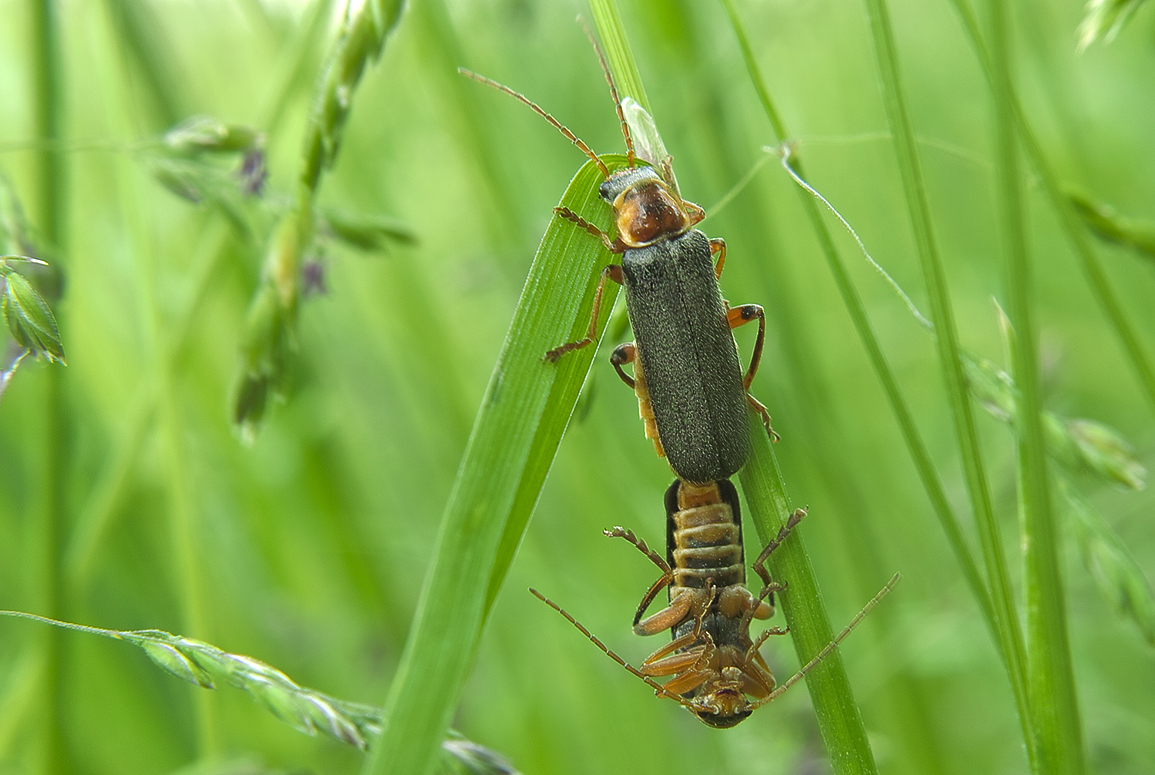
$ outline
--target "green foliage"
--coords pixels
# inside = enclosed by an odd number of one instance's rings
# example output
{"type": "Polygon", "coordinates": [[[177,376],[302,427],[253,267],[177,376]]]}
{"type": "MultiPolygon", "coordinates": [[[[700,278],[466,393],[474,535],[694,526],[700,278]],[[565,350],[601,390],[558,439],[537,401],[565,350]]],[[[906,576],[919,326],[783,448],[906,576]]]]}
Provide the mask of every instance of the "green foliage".
{"type": "MultiPolygon", "coordinates": [[[[825,713],[849,730],[856,713],[865,735],[837,750],[871,751],[881,772],[918,775],[1029,772],[956,430],[939,348],[829,215],[761,151],[791,140],[790,167],[839,208],[874,258],[921,309],[931,310],[862,4],[620,0],[615,12],[632,45],[609,53],[616,69],[630,56],[685,196],[712,211],[702,230],[728,242],[722,289],[731,303],[766,307],[767,344],[752,392],[768,405],[781,439],[772,450],[792,507],[809,511],[773,573],[796,585],[769,624],[797,630],[762,647],[780,681],[899,571],[904,579],[838,648],[844,688],[828,683],[834,660],[792,689],[732,730],[710,730],[613,663],[525,588],[541,589],[633,665],[661,644],[632,634],[629,623],[653,568],[600,531],[621,523],[658,548],[664,544],[662,495],[672,475],[642,436],[636,400],[605,360],[628,327],[569,364],[541,364],[540,353],[584,328],[602,247],[550,213],[585,158],[528,109],[455,74],[463,65],[523,91],[600,152],[623,152],[619,123],[576,13],[597,21],[590,8],[549,2],[412,2],[402,14],[384,3],[302,3],[110,1],[94,4],[6,4],[0,12],[9,111],[0,132],[0,222],[7,231],[0,254],[37,256],[52,269],[8,261],[50,307],[69,367],[25,357],[0,402],[0,606],[132,632],[154,627],[186,637],[154,648],[187,679],[211,679],[219,692],[175,680],[120,642],[0,621],[0,773],[359,772],[370,759],[327,735],[299,735],[178,648],[192,642],[259,657],[341,707],[392,703],[409,724],[394,730],[390,751],[436,758],[439,745],[481,758],[496,750],[521,771],[543,774],[767,775],[825,766],[825,713]],[[57,42],[30,33],[36,8],[59,9],[57,42]],[[257,196],[245,171],[258,152],[268,173],[257,196]],[[749,180],[721,211],[712,209],[750,172],[749,180]],[[793,566],[803,545],[813,573],[793,566]],[[541,316],[524,317],[523,290],[541,316]],[[584,377],[580,412],[568,408],[584,377]],[[237,443],[238,417],[252,444],[237,443]]],[[[1019,105],[1021,216],[1030,267],[1039,413],[1056,525],[1056,555],[1088,772],[1109,775],[1155,770],[1155,653],[1151,644],[1152,487],[1138,489],[1153,463],[1155,279],[1144,249],[1155,168],[1150,150],[1152,51],[1137,27],[1075,55],[1081,7],[1051,1],[1012,19],[1007,54],[1019,105]]],[[[990,298],[1010,311],[1002,205],[987,33],[967,4],[892,1],[894,47],[932,230],[956,328],[966,400],[999,410],[974,412],[974,454],[982,457],[994,526],[983,541],[1004,554],[1013,614],[1025,620],[1019,501],[1020,358],[1009,358],[990,298]]],[[[775,524],[753,484],[743,501],[748,560],[775,524]]],[[[2,325],[4,366],[21,352],[2,325]]],[[[47,322],[25,294],[21,320],[47,322]]],[[[595,197],[587,214],[604,226],[609,214],[595,197]]],[[[755,334],[736,331],[744,362],[755,334]]],[[[598,177],[581,172],[587,198],[598,177]]]]}

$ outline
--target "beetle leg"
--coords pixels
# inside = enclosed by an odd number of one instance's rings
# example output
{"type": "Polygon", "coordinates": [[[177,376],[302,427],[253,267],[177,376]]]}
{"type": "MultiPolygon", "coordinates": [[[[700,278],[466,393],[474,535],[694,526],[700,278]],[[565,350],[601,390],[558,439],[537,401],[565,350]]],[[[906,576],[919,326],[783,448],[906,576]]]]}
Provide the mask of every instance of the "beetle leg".
{"type": "MultiPolygon", "coordinates": [[[[651,656],[647,661],[653,666],[661,666],[667,673],[675,676],[663,686],[667,692],[681,695],[693,690],[717,675],[717,671],[710,666],[715,657],[716,648],[711,637],[707,633],[702,644],[691,647],[685,652],[667,657],[659,661],[651,662],[656,654],[651,656]],[[697,657],[692,663],[687,658],[691,656],[697,657]],[[673,670],[674,666],[681,669],[673,670]]],[[[672,642],[677,643],[689,635],[672,642]]]]}
{"type": "Polygon", "coordinates": [[[625,364],[634,362],[636,355],[636,348],[633,342],[621,344],[615,348],[611,355],[610,360],[619,376],[631,389],[635,388],[635,380],[623,371],[621,366],[625,364]]]}
{"type": "MultiPolygon", "coordinates": [[[[694,669],[701,653],[696,652],[681,652],[653,662],[643,663],[641,669],[646,675],[657,677],[676,675],[681,676],[694,669]]],[[[668,690],[680,694],[686,690],[674,688],[668,690]]]]}
{"type": "Polygon", "coordinates": [[[749,696],[760,699],[768,695],[774,689],[776,682],[768,668],[753,661],[748,661],[743,667],[741,675],[741,683],[743,692],[749,696]]]}
{"type": "Polygon", "coordinates": [[[708,669],[699,669],[697,670],[688,670],[676,676],[664,685],[665,690],[672,694],[681,695],[692,691],[708,681],[716,672],[708,669]]]}
{"type": "Polygon", "coordinates": [[[720,279],[724,267],[726,252],[726,246],[723,238],[714,238],[709,240],[711,254],[719,254],[715,266],[714,271],[716,279],[720,279]]]}
{"type": "Polygon", "coordinates": [[[746,395],[747,404],[761,416],[763,424],[771,438],[773,442],[777,442],[781,437],[772,427],[772,420],[766,407],[758,400],[748,393],[746,395]]]}
{"type": "Polygon", "coordinates": [[[775,613],[772,595],[774,591],[780,591],[785,588],[785,585],[774,584],[763,588],[762,595],[757,597],[750,593],[748,605],[742,615],[739,627],[741,631],[748,631],[750,624],[755,617],[761,620],[770,619],[775,613]]]}
{"type": "Polygon", "coordinates": [[[631,544],[648,557],[661,570],[664,575],[668,575],[672,577],[672,572],[671,568],[665,559],[649,548],[645,541],[637,537],[632,530],[626,529],[616,525],[613,529],[603,530],[605,536],[613,538],[615,537],[624,539],[631,544]]]}
{"type": "Polygon", "coordinates": [[[760,364],[765,335],[765,319],[763,307],[756,304],[746,304],[731,309],[727,315],[729,325],[731,329],[737,328],[756,318],[759,322],[759,330],[747,372],[743,379],[743,387],[748,390],[760,364]]]}
{"type": "Polygon", "coordinates": [[[719,612],[728,618],[740,617],[740,623],[738,629],[743,632],[747,631],[753,618],[768,619],[774,615],[775,611],[773,604],[761,598],[757,597],[744,586],[737,585],[724,588],[718,600],[719,612]]]}
{"type": "MultiPolygon", "coordinates": [[[[636,634],[642,636],[652,635],[668,630],[685,621],[688,616],[693,615],[697,616],[694,611],[697,596],[690,592],[684,591],[674,598],[667,607],[639,622],[641,608],[635,619],[633,629],[636,634]]],[[[695,627],[694,631],[685,636],[692,640],[698,636],[699,628],[695,627]]],[[[648,605],[650,601],[643,601],[648,605]]]]}
{"type": "Polygon", "coordinates": [[[744,663],[750,663],[756,654],[758,654],[761,646],[771,635],[785,635],[789,633],[789,628],[772,627],[765,630],[756,638],[748,649],[744,657],[744,663]]]}
{"type": "Polygon", "coordinates": [[[764,310],[760,305],[748,304],[730,309],[727,314],[728,323],[731,329],[736,328],[747,323],[756,318],[759,322],[759,328],[750,363],[743,380],[743,386],[746,392],[746,398],[751,407],[761,415],[766,430],[775,442],[779,439],[778,434],[773,430],[770,416],[766,407],[748,392],[753,379],[759,367],[765,338],[765,321],[764,310]]]}
{"type": "Polygon", "coordinates": [[[693,633],[688,634],[667,643],[644,660],[640,668],[646,675],[671,675],[698,667],[704,655],[713,651],[712,643],[696,643],[693,633]]]}
{"type": "Polygon", "coordinates": [[[757,597],[760,601],[765,599],[775,591],[783,591],[787,585],[772,580],[765,564],[770,555],[785,539],[807,513],[805,509],[796,509],[785,524],[779,531],[778,534],[762,551],[753,563],[752,567],[764,583],[764,587],[757,597]]]}
{"type": "Polygon", "coordinates": [[[610,359],[621,379],[629,386],[634,389],[639,401],[639,415],[644,422],[645,436],[653,442],[656,454],[660,457],[665,457],[647,385],[638,355],[636,343],[632,342],[619,345],[613,352],[610,359]],[[634,373],[632,378],[624,372],[621,366],[627,363],[632,363],[634,373]]]}
{"type": "Polygon", "coordinates": [[[557,207],[554,211],[556,215],[577,225],[602,241],[606,248],[613,253],[622,253],[626,248],[624,244],[618,239],[611,240],[607,234],[566,207],[557,207]]]}
{"type": "MultiPolygon", "coordinates": [[[[655,598],[662,588],[668,586],[674,578],[672,570],[666,561],[650,548],[630,530],[616,526],[612,529],[603,531],[607,537],[617,537],[625,539],[650,559],[662,572],[662,576],[656,580],[645,594],[638,608],[633,621],[636,630],[646,609],[650,606],[655,598]]],[[[650,632],[648,628],[653,625],[647,625],[647,631],[637,633],[644,635],[651,634],[667,629],[672,625],[661,626],[650,632]]],[[[672,608],[672,606],[646,620],[649,622],[672,608]]],[[[687,614],[683,611],[678,620],[679,621],[687,614]]]]}
{"type": "Polygon", "coordinates": [[[609,264],[602,270],[595,294],[589,325],[586,336],[580,340],[564,344],[547,352],[544,357],[546,361],[555,362],[566,352],[584,347],[595,341],[597,324],[603,292],[607,277],[621,285],[623,278],[620,265],[614,264],[609,264]]]}
{"type": "Polygon", "coordinates": [[[763,598],[752,611],[751,618],[757,618],[763,620],[771,618],[774,614],[775,610],[773,604],[764,599],[763,598]]]}
{"type": "MultiPolygon", "coordinates": [[[[688,216],[691,225],[697,224],[706,218],[706,211],[698,205],[688,201],[682,200],[681,203],[684,210],[688,216]]],[[[665,163],[667,166],[670,160],[666,158],[665,163]]],[[[676,192],[676,186],[672,186],[676,192]]]]}

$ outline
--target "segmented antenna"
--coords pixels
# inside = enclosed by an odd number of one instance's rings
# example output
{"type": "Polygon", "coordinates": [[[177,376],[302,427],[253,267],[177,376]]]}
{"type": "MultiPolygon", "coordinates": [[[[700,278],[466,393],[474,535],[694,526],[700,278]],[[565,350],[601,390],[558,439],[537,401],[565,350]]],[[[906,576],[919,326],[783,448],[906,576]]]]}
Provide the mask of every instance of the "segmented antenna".
{"type": "Polygon", "coordinates": [[[612,97],[621,126],[627,150],[628,164],[631,168],[635,166],[635,150],[633,142],[614,80],[603,51],[583,17],[579,15],[578,20],[582,26],[595,51],[610,89],[612,97]]]}
{"type": "Polygon", "coordinates": [[[557,604],[532,587],[528,590],[536,597],[560,614],[608,656],[632,674],[638,677],[655,690],[655,694],[669,698],[692,711],[695,710],[695,705],[681,697],[666,690],[664,686],[631,665],[609,648],[571,615],[557,604]]]}
{"type": "MultiPolygon", "coordinates": [[[[523,95],[500,83],[473,72],[460,66],[457,70],[460,74],[498,90],[517,99],[526,105],[557,129],[595,163],[606,179],[610,178],[610,173],[603,161],[591,150],[587,144],[538,105],[523,95]]],[[[631,147],[631,163],[632,161],[632,145],[631,147]]]]}
{"type": "Polygon", "coordinates": [[[765,697],[750,704],[748,708],[752,711],[775,699],[800,680],[807,673],[834,650],[840,642],[846,638],[857,624],[886,596],[900,579],[900,574],[896,573],[887,583],[863,608],[842,631],[813,658],[796,673],[765,697]]]}

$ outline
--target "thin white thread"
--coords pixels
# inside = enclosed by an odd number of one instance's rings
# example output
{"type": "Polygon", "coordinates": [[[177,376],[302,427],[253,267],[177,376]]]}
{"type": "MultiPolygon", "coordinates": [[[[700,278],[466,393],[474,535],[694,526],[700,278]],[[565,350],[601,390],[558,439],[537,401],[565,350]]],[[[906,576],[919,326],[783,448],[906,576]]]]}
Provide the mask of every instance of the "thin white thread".
{"type": "Polygon", "coordinates": [[[793,150],[788,142],[776,147],[764,147],[765,151],[780,156],[782,166],[796,183],[825,205],[840,222],[856,242],[866,260],[884,279],[900,298],[917,321],[929,330],[934,331],[933,325],[920,311],[899,285],[871,255],[853,227],[829,201],[796,173],[788,163],[793,150]]]}

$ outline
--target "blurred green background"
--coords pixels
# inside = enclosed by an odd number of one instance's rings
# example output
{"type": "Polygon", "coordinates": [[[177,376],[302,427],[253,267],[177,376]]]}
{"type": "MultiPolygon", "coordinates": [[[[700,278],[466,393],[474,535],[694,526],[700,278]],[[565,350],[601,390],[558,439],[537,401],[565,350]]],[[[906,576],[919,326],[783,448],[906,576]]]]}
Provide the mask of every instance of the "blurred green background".
{"type": "MultiPolygon", "coordinates": [[[[366,252],[323,234],[315,257],[326,289],[302,302],[286,402],[272,406],[253,444],[245,446],[230,425],[229,398],[246,314],[274,219],[288,207],[300,162],[302,130],[342,3],[109,0],[60,4],[63,137],[57,146],[36,142],[37,47],[30,3],[0,3],[0,166],[20,199],[42,253],[67,279],[57,310],[68,367],[25,361],[0,402],[0,606],[116,629],[163,628],[272,663],[301,683],[345,699],[381,704],[406,637],[451,482],[538,240],[582,155],[525,108],[454,73],[463,65],[529,94],[600,152],[621,151],[621,137],[597,62],[575,18],[579,2],[415,0],[356,90],[336,165],[320,186],[322,208],[397,218],[417,239],[366,252]],[[266,132],[269,175],[262,198],[241,195],[235,157],[189,162],[200,202],[173,193],[175,158],[158,140],[172,125],[199,114],[266,132]],[[47,146],[60,150],[59,232],[51,240],[38,157],[47,146]]],[[[729,245],[723,291],[732,303],[760,302],[768,311],[767,350],[753,392],[771,408],[791,497],[811,510],[803,528],[834,625],[841,626],[897,570],[905,580],[842,648],[881,770],[893,773],[1008,773],[1028,770],[1012,694],[996,651],[935,519],[788,179],[773,159],[704,229],[729,245]]],[[[672,475],[642,435],[635,397],[617,381],[602,351],[484,636],[454,727],[531,773],[812,773],[827,767],[805,692],[797,688],[732,731],[712,731],[626,674],[524,589],[542,589],[634,664],[660,645],[631,635],[630,616],[654,572],[632,548],[604,539],[600,529],[621,523],[659,547],[664,535],[661,496],[672,475]]],[[[245,771],[357,772],[363,754],[326,738],[303,737],[231,688],[208,694],[161,672],[132,646],[0,619],[0,773],[141,773],[245,771]]],[[[863,5],[845,0],[737,3],[760,66],[806,161],[810,181],[848,217],[872,253],[925,311],[926,299],[886,126],[863,5]]],[[[1005,283],[993,198],[991,96],[951,5],[900,0],[890,5],[937,231],[964,347],[1005,364],[996,307],[1005,283]]],[[[1154,217],[1155,34],[1147,8],[1112,42],[1075,54],[1080,4],[1048,2],[1014,8],[1014,77],[1047,154],[1063,181],[1133,217],[1154,217]]],[[[772,138],[721,5],[627,0],[620,10],[685,197],[710,209],[758,162],[772,138]]],[[[1119,429],[1150,468],[1155,441],[1152,407],[1098,308],[1050,206],[1029,177],[1027,205],[1046,408],[1119,429]]],[[[1060,520],[1072,656],[1091,772],[1155,772],[1155,653],[1134,621],[1118,614],[1087,571],[1074,532],[1060,520]]],[[[975,540],[933,343],[841,230],[836,236],[973,546],[975,540]]],[[[1152,498],[1084,477],[1076,485],[1149,575],[1155,564],[1152,498]]],[[[1102,244],[1097,250],[1148,350],[1155,347],[1155,260],[1102,244]]],[[[1003,423],[981,414],[979,426],[1007,550],[1018,575],[1014,438],[1003,423]]],[[[797,668],[785,644],[770,642],[765,655],[781,679],[797,668]]],[[[748,355],[754,331],[741,330],[738,345],[748,355]]],[[[630,337],[612,324],[607,347],[630,337]]]]}

